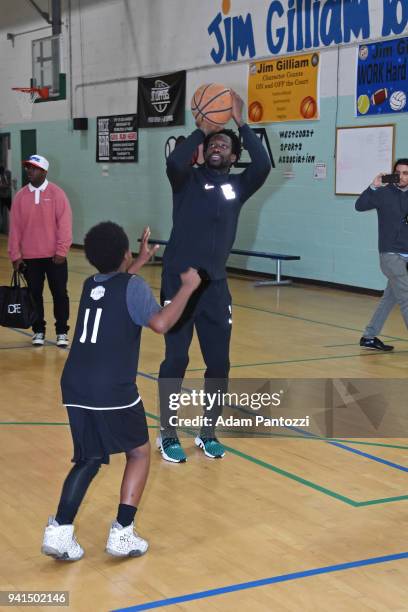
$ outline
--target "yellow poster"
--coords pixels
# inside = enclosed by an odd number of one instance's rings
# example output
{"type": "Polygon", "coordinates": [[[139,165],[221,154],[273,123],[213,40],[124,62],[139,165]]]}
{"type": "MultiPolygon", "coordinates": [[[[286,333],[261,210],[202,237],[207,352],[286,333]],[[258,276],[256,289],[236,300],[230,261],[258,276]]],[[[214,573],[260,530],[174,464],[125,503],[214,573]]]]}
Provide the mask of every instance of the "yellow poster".
{"type": "Polygon", "coordinates": [[[319,72],[319,53],[296,55],[288,57],[281,57],[277,59],[256,61],[249,64],[248,87],[248,122],[252,124],[258,123],[314,120],[319,118],[318,78],[319,72]]]}

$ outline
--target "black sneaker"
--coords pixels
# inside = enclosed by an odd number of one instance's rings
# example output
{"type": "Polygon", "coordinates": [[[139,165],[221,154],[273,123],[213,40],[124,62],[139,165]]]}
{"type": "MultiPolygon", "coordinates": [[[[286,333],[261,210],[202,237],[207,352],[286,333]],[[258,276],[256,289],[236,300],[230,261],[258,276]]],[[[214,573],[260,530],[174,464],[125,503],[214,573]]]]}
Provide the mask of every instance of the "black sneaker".
{"type": "Polygon", "coordinates": [[[392,351],[394,348],[394,346],[384,344],[381,340],[376,337],[370,338],[362,337],[360,340],[360,345],[362,348],[375,350],[386,351],[392,351]]]}

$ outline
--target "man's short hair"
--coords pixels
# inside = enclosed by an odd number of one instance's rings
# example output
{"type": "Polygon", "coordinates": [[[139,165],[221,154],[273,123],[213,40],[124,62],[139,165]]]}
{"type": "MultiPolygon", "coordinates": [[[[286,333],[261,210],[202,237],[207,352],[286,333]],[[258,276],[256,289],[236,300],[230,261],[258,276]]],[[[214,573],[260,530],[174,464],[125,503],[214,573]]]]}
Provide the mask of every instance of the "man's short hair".
{"type": "Polygon", "coordinates": [[[106,221],[93,226],[87,233],[84,240],[84,244],[85,254],[89,262],[101,273],[110,273],[118,270],[123,260],[126,253],[129,249],[129,241],[127,236],[122,227],[110,221],[106,221]]]}
{"type": "Polygon", "coordinates": [[[401,158],[395,161],[393,168],[393,172],[395,172],[398,165],[407,165],[408,167],[408,158],[401,158]]]}
{"type": "Polygon", "coordinates": [[[225,128],[217,132],[214,132],[207,135],[204,140],[203,147],[204,155],[206,151],[211,138],[223,134],[227,136],[231,139],[232,145],[231,149],[232,153],[236,155],[236,162],[239,161],[242,149],[240,139],[234,131],[230,129],[225,128]]]}

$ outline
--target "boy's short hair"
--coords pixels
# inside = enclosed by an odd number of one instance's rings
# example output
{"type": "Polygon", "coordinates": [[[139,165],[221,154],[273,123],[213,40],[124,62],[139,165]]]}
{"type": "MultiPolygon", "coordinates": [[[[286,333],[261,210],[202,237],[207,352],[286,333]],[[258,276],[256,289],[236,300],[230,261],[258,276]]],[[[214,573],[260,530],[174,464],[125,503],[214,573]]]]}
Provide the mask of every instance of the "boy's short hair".
{"type": "Polygon", "coordinates": [[[106,221],[93,226],[87,233],[84,240],[84,244],[85,254],[89,262],[101,273],[109,273],[118,270],[123,260],[126,253],[129,249],[129,240],[123,228],[115,223],[110,221],[106,221]]]}

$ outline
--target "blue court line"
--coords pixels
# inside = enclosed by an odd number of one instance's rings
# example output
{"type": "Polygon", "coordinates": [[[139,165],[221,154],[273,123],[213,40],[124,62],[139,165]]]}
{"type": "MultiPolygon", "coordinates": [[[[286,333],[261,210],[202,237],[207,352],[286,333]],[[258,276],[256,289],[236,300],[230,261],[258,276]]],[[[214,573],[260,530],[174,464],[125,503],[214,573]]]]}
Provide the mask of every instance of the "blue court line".
{"type": "MultiPolygon", "coordinates": [[[[394,469],[397,469],[401,471],[408,472],[408,468],[404,466],[398,464],[364,452],[337,442],[322,440],[327,443],[338,447],[349,452],[362,456],[366,458],[388,466],[394,469]]],[[[138,371],[137,375],[148,379],[157,382],[158,378],[152,375],[138,371]]],[[[299,432],[305,436],[311,436],[315,437],[314,433],[303,431],[298,428],[292,427],[287,428],[292,429],[299,432]]],[[[19,329],[13,328],[9,328],[19,333],[29,336],[29,333],[19,329]]],[[[55,345],[55,343],[45,340],[46,343],[55,345]]]]}
{"type": "MultiPolygon", "coordinates": [[[[374,455],[358,450],[354,448],[341,443],[328,440],[320,438],[325,442],[349,452],[351,452],[377,462],[388,466],[394,469],[397,469],[401,471],[408,472],[408,467],[403,466],[399,464],[395,463],[374,455]]],[[[299,428],[295,427],[288,427],[288,429],[296,431],[304,436],[319,437],[315,434],[311,432],[304,431],[299,428]]],[[[138,371],[138,375],[156,381],[158,380],[157,377],[139,372],[138,371]]]]}
{"type": "MultiPolygon", "coordinates": [[[[328,444],[335,446],[344,450],[358,455],[368,459],[382,464],[387,466],[404,472],[408,472],[408,467],[398,464],[374,455],[356,449],[348,446],[342,443],[332,441],[321,438],[321,440],[328,444]]],[[[308,436],[313,437],[320,437],[315,434],[311,432],[308,432],[296,427],[288,427],[288,429],[293,430],[297,432],[306,437],[308,436]]],[[[159,380],[155,376],[139,372],[137,373],[139,376],[155,381],[159,380]]]]}
{"type": "Polygon", "coordinates": [[[337,447],[347,451],[382,464],[387,466],[404,472],[408,472],[408,467],[393,462],[371,454],[372,453],[367,453],[346,445],[346,444],[322,438],[311,432],[303,430],[297,427],[288,427],[288,429],[295,431],[299,433],[305,437],[319,438],[326,443],[337,447]]]}
{"type": "Polygon", "coordinates": [[[112,610],[112,612],[138,612],[185,602],[203,599],[228,593],[241,591],[273,584],[285,582],[318,575],[347,570],[354,568],[374,565],[408,558],[408,552],[404,552],[395,554],[354,561],[297,572],[279,575],[268,578],[230,585],[223,587],[196,592],[174,597],[149,602],[129,607],[112,610]]]}
{"type": "Polygon", "coordinates": [[[348,451],[361,456],[372,460],[385,465],[404,472],[408,472],[408,467],[404,466],[382,458],[359,450],[348,446],[342,443],[331,441],[326,442],[337,447],[348,451]]]}

